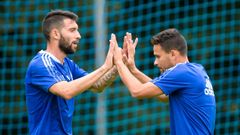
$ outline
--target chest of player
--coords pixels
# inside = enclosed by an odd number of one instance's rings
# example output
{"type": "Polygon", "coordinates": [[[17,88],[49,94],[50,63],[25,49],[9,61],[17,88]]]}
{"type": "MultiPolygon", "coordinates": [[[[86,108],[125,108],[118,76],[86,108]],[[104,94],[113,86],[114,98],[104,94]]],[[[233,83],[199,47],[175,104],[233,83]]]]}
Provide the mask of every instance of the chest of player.
{"type": "Polygon", "coordinates": [[[61,75],[62,80],[67,81],[72,81],[73,79],[72,73],[70,69],[70,68],[67,63],[63,63],[65,64],[57,64],[56,67],[58,71],[57,75],[58,74],[60,77],[61,75]]]}

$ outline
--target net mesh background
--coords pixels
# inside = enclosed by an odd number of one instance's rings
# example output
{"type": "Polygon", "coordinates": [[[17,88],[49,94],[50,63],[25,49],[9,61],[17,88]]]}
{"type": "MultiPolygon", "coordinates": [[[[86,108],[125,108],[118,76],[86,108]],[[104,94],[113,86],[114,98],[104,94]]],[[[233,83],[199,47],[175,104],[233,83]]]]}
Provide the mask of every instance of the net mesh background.
{"type": "MultiPolygon", "coordinates": [[[[201,2],[196,0],[189,1],[175,0],[166,1],[144,0],[130,0],[116,1],[106,0],[104,4],[104,17],[106,24],[107,41],[113,32],[117,35],[119,44],[121,47],[123,37],[126,32],[131,32],[134,38],[138,37],[139,41],[136,51],[136,64],[139,69],[152,78],[159,76],[160,72],[153,64],[154,58],[152,48],[150,41],[151,37],[159,32],[168,28],[177,28],[185,37],[188,43],[190,61],[202,64],[206,69],[212,81],[215,93],[217,108],[215,134],[231,134],[236,135],[240,133],[240,128],[239,124],[240,118],[240,31],[240,0],[202,0],[201,2]]],[[[79,31],[82,37],[80,41],[80,49],[73,55],[69,56],[81,67],[87,71],[90,72],[97,68],[95,61],[95,50],[97,43],[94,33],[96,29],[94,17],[96,8],[93,0],[70,1],[66,0],[43,0],[39,1],[3,0],[0,3],[1,12],[0,13],[0,36],[0,70],[0,134],[28,134],[28,125],[27,110],[25,100],[25,91],[24,80],[27,67],[29,62],[38,51],[45,49],[46,43],[41,32],[41,22],[46,13],[54,9],[63,9],[75,12],[79,17],[79,31]]],[[[159,135],[170,134],[170,129],[168,104],[159,102],[155,99],[135,99],[131,97],[128,91],[118,77],[115,82],[102,93],[105,97],[106,127],[107,134],[115,135],[138,134],[159,135]]],[[[98,130],[96,121],[97,117],[97,94],[87,91],[76,97],[75,113],[73,119],[73,134],[96,134],[98,130]]],[[[106,44],[106,52],[108,48],[108,44],[106,44]]]]}

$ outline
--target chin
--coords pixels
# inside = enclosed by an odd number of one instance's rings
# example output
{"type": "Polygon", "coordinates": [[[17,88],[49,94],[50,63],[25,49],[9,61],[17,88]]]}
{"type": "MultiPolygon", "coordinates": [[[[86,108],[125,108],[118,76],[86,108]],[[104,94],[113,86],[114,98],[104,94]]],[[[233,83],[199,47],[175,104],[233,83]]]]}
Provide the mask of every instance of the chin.
{"type": "Polygon", "coordinates": [[[77,47],[76,49],[75,47],[71,49],[71,52],[74,53],[77,51],[77,47]]]}
{"type": "Polygon", "coordinates": [[[161,73],[165,72],[166,70],[167,69],[159,68],[161,73]]]}
{"type": "Polygon", "coordinates": [[[77,50],[78,49],[73,49],[72,53],[73,52],[74,54],[77,50]]]}

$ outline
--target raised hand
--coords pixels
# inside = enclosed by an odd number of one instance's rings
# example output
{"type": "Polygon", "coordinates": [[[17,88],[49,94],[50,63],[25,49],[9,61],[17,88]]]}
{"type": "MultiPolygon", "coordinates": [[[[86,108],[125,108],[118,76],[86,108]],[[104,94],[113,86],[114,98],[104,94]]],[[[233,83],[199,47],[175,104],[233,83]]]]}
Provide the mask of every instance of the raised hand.
{"type": "Polygon", "coordinates": [[[105,67],[109,69],[112,68],[113,64],[113,57],[114,49],[115,45],[111,42],[111,39],[112,41],[115,35],[112,34],[111,37],[109,47],[109,48],[105,61],[104,65],[107,66],[105,67]]]}
{"type": "Polygon", "coordinates": [[[127,44],[127,32],[126,35],[124,37],[123,48],[123,52],[124,62],[126,62],[128,57],[128,53],[127,44]]]}
{"type": "Polygon", "coordinates": [[[123,59],[126,64],[130,70],[135,68],[136,67],[135,64],[134,55],[135,57],[135,49],[137,45],[138,41],[138,38],[136,38],[134,42],[133,42],[131,33],[128,33],[127,31],[126,36],[124,36],[123,50],[124,56],[123,54],[123,59]]]}
{"type": "Polygon", "coordinates": [[[110,42],[111,42],[112,45],[113,43],[114,49],[114,62],[115,66],[119,61],[120,63],[123,62],[123,53],[122,48],[119,47],[117,42],[115,34],[112,34],[113,37],[112,38],[110,42]]]}

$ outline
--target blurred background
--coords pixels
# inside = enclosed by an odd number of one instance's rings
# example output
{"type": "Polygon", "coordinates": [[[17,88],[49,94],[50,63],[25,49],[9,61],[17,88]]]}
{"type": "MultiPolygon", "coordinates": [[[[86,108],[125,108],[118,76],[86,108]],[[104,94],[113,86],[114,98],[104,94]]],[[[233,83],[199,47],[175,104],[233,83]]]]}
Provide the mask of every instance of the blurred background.
{"type": "MultiPolygon", "coordinates": [[[[217,107],[215,135],[229,134],[234,135],[240,134],[240,34],[240,0],[234,0],[154,0],[123,0],[119,1],[107,0],[6,0],[1,0],[0,3],[0,70],[0,134],[5,135],[12,134],[17,135],[28,134],[28,125],[27,110],[25,100],[25,91],[24,80],[27,67],[30,61],[36,53],[46,47],[46,42],[41,32],[41,22],[44,16],[50,11],[54,9],[60,9],[69,10],[78,14],[79,18],[78,22],[82,38],[80,41],[79,49],[74,55],[68,56],[72,59],[81,67],[89,72],[93,71],[103,63],[108,46],[111,33],[115,33],[118,38],[119,45],[122,46],[122,39],[126,32],[131,32],[134,38],[138,37],[139,41],[136,51],[136,64],[139,69],[152,78],[159,76],[160,72],[153,64],[154,58],[152,48],[150,41],[151,37],[163,30],[170,28],[177,28],[185,37],[188,42],[190,61],[202,64],[206,69],[212,81],[215,93],[217,107]]],[[[87,91],[76,97],[75,113],[73,120],[73,133],[81,135],[93,135],[97,134],[122,135],[134,134],[143,135],[168,135],[170,131],[168,104],[159,102],[155,99],[135,99],[131,97],[128,91],[119,78],[101,94],[97,94],[87,91]]]]}

